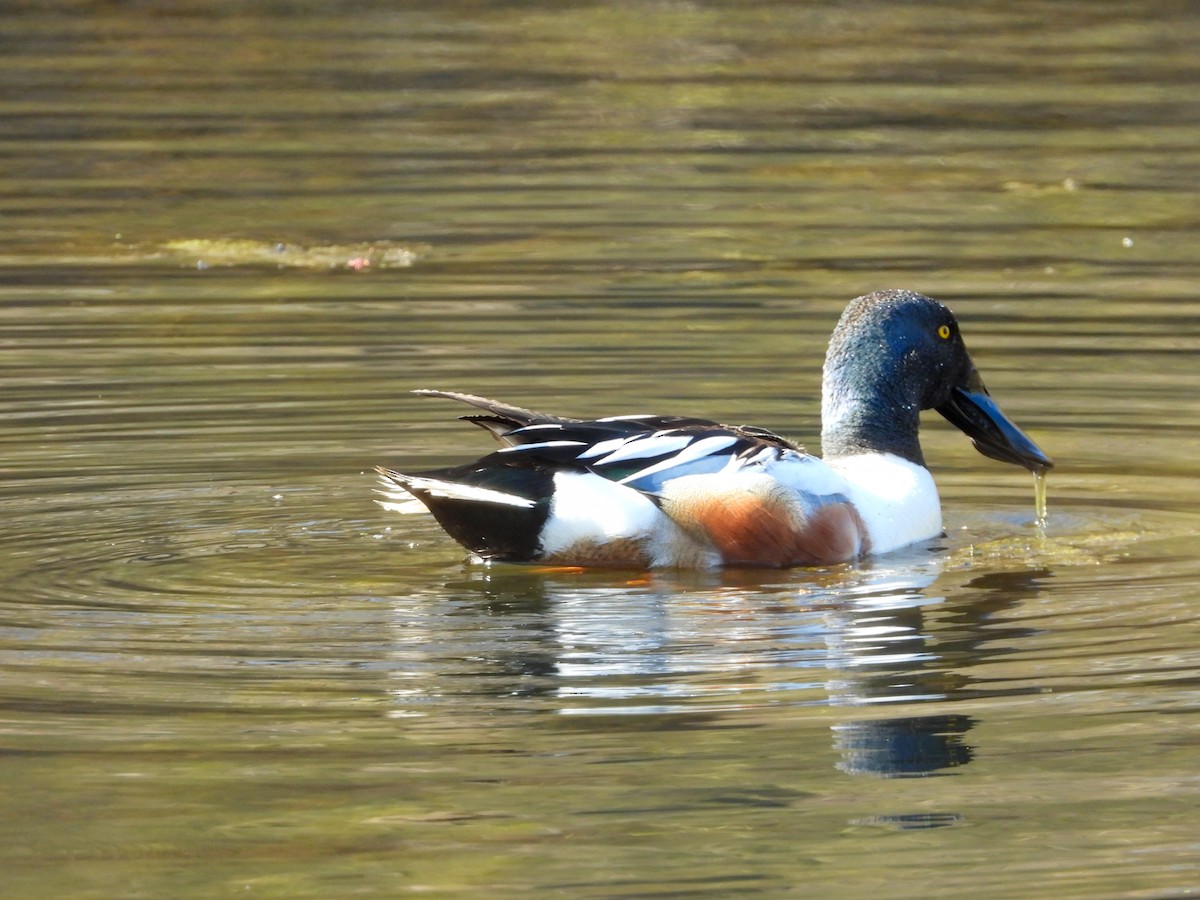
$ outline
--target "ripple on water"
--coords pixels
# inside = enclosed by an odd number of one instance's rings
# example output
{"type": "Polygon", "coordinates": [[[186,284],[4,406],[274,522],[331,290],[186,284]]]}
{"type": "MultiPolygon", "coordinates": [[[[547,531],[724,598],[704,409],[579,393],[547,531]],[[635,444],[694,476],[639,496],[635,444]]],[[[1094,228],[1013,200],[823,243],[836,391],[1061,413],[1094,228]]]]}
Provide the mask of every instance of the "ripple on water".
{"type": "Polygon", "coordinates": [[[114,741],[131,726],[127,716],[167,716],[170,731],[205,726],[189,713],[251,711],[326,718],[340,714],[361,695],[373,694],[362,685],[387,658],[380,626],[387,611],[360,593],[331,560],[344,558],[347,541],[370,544],[363,524],[304,517],[304,498],[281,504],[277,493],[258,486],[228,484],[49,494],[20,514],[30,527],[4,563],[8,597],[5,620],[0,629],[0,689],[16,707],[61,716],[86,712],[88,716],[57,721],[77,729],[111,729],[114,741]]]}

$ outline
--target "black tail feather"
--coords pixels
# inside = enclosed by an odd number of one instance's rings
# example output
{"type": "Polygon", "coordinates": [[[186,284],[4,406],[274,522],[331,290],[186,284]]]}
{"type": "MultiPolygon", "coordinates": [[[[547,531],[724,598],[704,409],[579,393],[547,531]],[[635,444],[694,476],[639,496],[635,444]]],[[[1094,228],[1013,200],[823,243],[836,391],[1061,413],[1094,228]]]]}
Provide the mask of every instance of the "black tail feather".
{"type": "Polygon", "coordinates": [[[380,468],[380,473],[401,486],[424,504],[449,535],[467,549],[487,560],[518,562],[534,561],[539,555],[541,533],[549,516],[551,497],[554,488],[553,475],[546,467],[525,465],[514,466],[494,455],[462,466],[424,472],[409,476],[380,468]],[[529,501],[529,506],[483,500],[466,496],[452,496],[452,491],[440,489],[428,482],[442,482],[447,487],[458,485],[504,494],[529,501]]]}
{"type": "MultiPolygon", "coordinates": [[[[581,420],[538,412],[467,393],[427,389],[418,389],[411,392],[419,395],[449,399],[464,403],[489,413],[493,422],[497,420],[511,424],[513,428],[536,424],[559,424],[577,422],[581,420]]],[[[476,421],[476,417],[463,417],[470,421],[476,421]]],[[[479,422],[484,427],[490,427],[479,422]]]]}

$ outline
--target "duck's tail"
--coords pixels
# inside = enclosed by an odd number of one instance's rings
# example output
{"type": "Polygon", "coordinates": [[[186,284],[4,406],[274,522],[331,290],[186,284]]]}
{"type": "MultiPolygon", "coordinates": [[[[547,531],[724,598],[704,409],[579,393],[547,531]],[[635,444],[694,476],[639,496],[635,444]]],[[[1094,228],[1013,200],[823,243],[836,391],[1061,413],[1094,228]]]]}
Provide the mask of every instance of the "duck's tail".
{"type": "Polygon", "coordinates": [[[429,511],[452,537],[465,547],[484,559],[515,561],[533,560],[539,551],[541,533],[549,514],[549,498],[553,488],[552,476],[531,470],[510,471],[489,469],[475,470],[468,466],[417,475],[407,475],[385,468],[377,468],[384,498],[378,501],[383,508],[406,514],[429,511]],[[505,480],[506,474],[517,477],[505,480]]]}
{"type": "Polygon", "coordinates": [[[420,475],[407,475],[382,467],[376,467],[381,488],[376,491],[386,499],[377,501],[383,508],[404,514],[424,513],[432,510],[440,501],[491,504],[527,509],[533,508],[537,503],[529,498],[485,487],[420,475]]]}
{"type": "Polygon", "coordinates": [[[383,498],[375,500],[383,509],[403,514],[418,514],[430,512],[428,507],[414,494],[407,487],[409,477],[397,472],[381,467],[376,467],[379,485],[375,492],[383,498]]]}

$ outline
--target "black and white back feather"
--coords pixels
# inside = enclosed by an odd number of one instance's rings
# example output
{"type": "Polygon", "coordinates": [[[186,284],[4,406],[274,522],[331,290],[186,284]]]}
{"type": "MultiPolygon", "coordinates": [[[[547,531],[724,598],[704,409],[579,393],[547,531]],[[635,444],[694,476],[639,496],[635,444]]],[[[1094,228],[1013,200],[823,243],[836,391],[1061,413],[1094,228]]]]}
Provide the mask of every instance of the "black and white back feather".
{"type": "Polygon", "coordinates": [[[712,421],[678,416],[625,415],[585,421],[540,413],[468,394],[420,389],[414,393],[457,400],[484,410],[486,414],[460,417],[489,431],[504,446],[489,458],[513,468],[554,466],[589,471],[641,492],[654,496],[664,481],[679,477],[774,463],[789,456],[804,454],[801,447],[774,433],[757,427],[722,425],[712,421]]]}

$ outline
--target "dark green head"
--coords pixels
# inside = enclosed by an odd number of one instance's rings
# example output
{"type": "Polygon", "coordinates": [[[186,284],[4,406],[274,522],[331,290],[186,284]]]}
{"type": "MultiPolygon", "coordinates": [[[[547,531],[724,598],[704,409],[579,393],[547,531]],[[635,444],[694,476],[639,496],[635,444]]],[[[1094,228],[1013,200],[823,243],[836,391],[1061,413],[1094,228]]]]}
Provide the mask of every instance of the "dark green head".
{"type": "Polygon", "coordinates": [[[925,465],[918,438],[920,410],[935,409],[969,436],[981,453],[997,460],[1017,464],[1037,473],[1053,466],[1052,460],[1001,411],[987,392],[963,342],[956,319],[947,306],[915,292],[892,290],[867,294],[849,303],[831,337],[824,368],[822,413],[823,423],[822,441],[824,456],[833,457],[865,452],[888,452],[925,465]]]}

